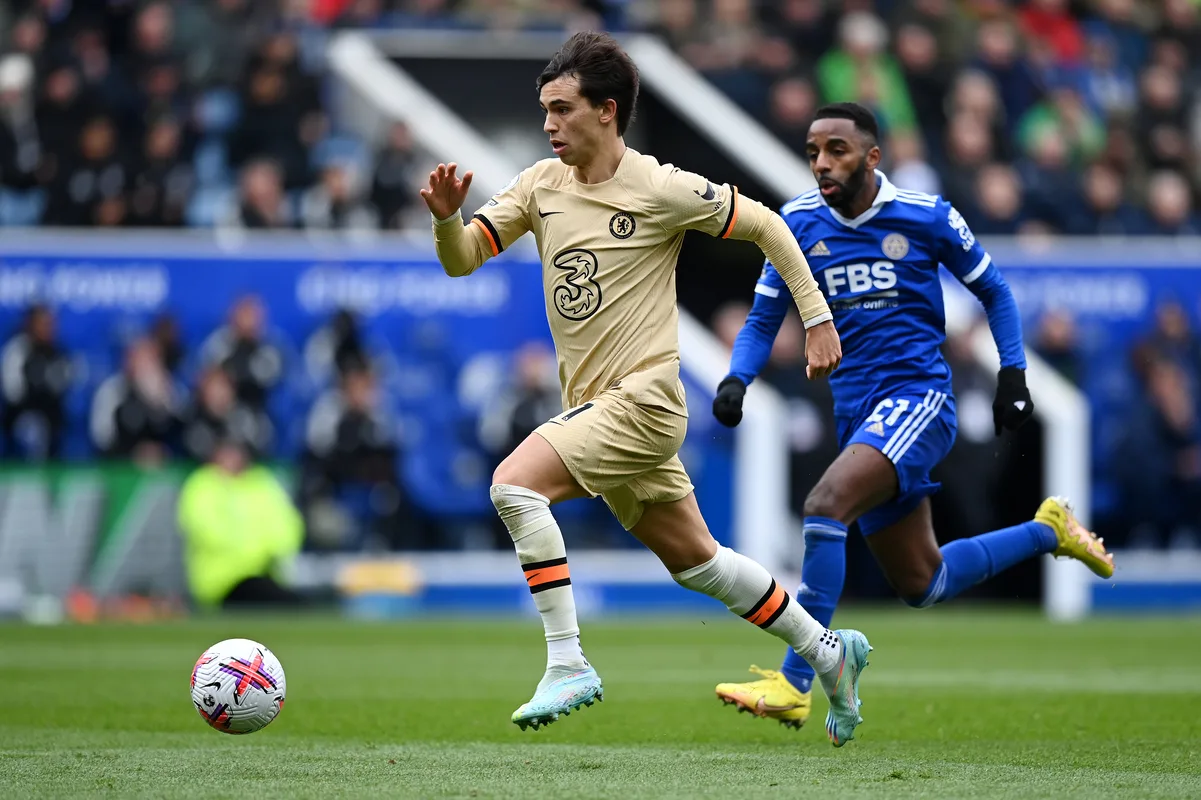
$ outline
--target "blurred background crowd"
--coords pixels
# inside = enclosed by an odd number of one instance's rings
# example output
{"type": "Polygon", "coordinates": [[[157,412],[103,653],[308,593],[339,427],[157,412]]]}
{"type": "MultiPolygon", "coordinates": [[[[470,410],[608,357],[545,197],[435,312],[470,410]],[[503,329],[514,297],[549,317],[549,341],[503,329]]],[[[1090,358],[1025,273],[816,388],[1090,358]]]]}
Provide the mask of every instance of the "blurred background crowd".
{"type": "Polygon", "coordinates": [[[573,0],[177,0],[16,0],[0,8],[0,186],[0,223],[120,226],[231,225],[258,228],[401,228],[412,208],[412,143],[401,125],[376,154],[337,132],[323,103],[323,44],[337,28],[441,27],[556,30],[598,25],[659,33],[688,62],[800,153],[812,111],[823,102],[857,100],[875,108],[885,128],[886,165],[896,184],[946,196],[982,235],[1040,231],[1080,234],[1185,234],[1201,232],[1195,200],[1201,187],[1201,99],[1201,5],[1195,0],[1026,0],[840,0],[663,0],[633,3],[573,0]]]}
{"type": "MultiPolygon", "coordinates": [[[[372,231],[426,226],[426,214],[414,191],[426,172],[405,126],[396,122],[376,149],[341,131],[328,97],[323,59],[330,32],[343,28],[570,29],[650,30],[799,154],[814,110],[824,102],[855,100],[873,106],[882,122],[886,172],[900,187],[945,195],[980,234],[1177,235],[1201,234],[1201,3],[1197,0],[960,0],[663,0],[643,2],[608,0],[12,0],[0,6],[0,226],[176,227],[372,231]]],[[[385,547],[434,547],[448,541],[411,508],[400,463],[405,446],[403,416],[386,368],[388,351],[365,344],[351,315],[340,312],[305,342],[272,339],[262,303],[249,296],[230,309],[226,326],[186,343],[169,315],[120,339],[112,358],[86,362],[57,343],[54,308],[30,307],[1,354],[4,455],[29,460],[110,456],[152,465],[179,458],[239,466],[239,459],[292,459],[298,466],[296,499],[314,542],[349,547],[333,497],[351,485],[365,487],[356,501],[374,521],[373,540],[385,547]]],[[[1145,543],[1195,546],[1201,522],[1201,343],[1191,321],[1199,311],[1193,297],[1165,303],[1129,353],[1131,388],[1122,426],[1111,438],[1109,535],[1145,543]]],[[[944,470],[947,535],[978,533],[1013,515],[993,489],[1005,471],[986,417],[992,379],[968,356],[965,332],[948,340],[960,398],[960,445],[944,470]]],[[[533,344],[515,357],[500,399],[463,423],[482,458],[478,473],[559,407],[553,355],[533,344]]],[[[792,319],[780,336],[767,379],[790,398],[795,492],[799,499],[835,453],[827,387],[803,380],[803,334],[792,319]]],[[[1046,314],[1029,334],[1031,345],[1070,380],[1082,382],[1081,336],[1070,314],[1046,314]]],[[[747,306],[726,305],[712,321],[718,336],[730,344],[747,306]]],[[[476,543],[507,546],[501,534],[476,543]]]]}

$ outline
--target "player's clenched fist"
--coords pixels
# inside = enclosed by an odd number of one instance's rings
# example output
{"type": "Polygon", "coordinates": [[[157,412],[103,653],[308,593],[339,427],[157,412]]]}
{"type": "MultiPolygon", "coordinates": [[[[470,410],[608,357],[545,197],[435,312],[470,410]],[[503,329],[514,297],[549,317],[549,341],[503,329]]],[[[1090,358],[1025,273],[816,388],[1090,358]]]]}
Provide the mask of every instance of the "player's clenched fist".
{"type": "Polygon", "coordinates": [[[806,330],[806,356],[807,360],[806,375],[811,380],[830,375],[839,366],[842,356],[841,343],[833,322],[827,321],[806,330]]]}
{"type": "Polygon", "coordinates": [[[743,416],[743,400],[745,396],[747,387],[738,377],[728,376],[719,384],[712,407],[712,411],[716,419],[724,425],[732,428],[739,424],[743,416]]]}
{"type": "Polygon", "coordinates": [[[448,165],[440,164],[430,174],[429,187],[421,189],[420,193],[435,218],[446,219],[454,215],[464,203],[473,178],[473,173],[469,171],[464,173],[462,179],[456,177],[457,164],[452,162],[448,165]]]}

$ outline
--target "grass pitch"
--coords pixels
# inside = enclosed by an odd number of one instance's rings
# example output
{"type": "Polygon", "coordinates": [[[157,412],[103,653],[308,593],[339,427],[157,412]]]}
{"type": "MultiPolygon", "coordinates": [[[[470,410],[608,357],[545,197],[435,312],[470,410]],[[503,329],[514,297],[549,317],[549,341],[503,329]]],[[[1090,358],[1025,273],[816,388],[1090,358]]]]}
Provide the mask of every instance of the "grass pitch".
{"type": "Polygon", "coordinates": [[[722,707],[712,694],[715,682],[739,678],[751,662],[775,668],[782,651],[771,638],[717,610],[703,619],[585,623],[585,649],[605,680],[606,701],[538,732],[521,732],[507,720],[513,709],[527,699],[545,664],[538,621],[360,623],[326,618],[222,618],[157,625],[38,628],[0,625],[0,797],[454,797],[693,798],[820,797],[1201,798],[1201,620],[1099,619],[1075,626],[1050,625],[1034,613],[1007,613],[959,607],[921,612],[847,610],[838,624],[863,628],[876,648],[861,687],[866,721],[854,742],[837,751],[824,739],[824,700],[800,733],[722,707]],[[209,644],[235,635],[259,639],[280,656],[288,678],[287,706],[275,724],[253,736],[229,737],[206,727],[190,703],[188,681],[192,663],[209,644]]]}

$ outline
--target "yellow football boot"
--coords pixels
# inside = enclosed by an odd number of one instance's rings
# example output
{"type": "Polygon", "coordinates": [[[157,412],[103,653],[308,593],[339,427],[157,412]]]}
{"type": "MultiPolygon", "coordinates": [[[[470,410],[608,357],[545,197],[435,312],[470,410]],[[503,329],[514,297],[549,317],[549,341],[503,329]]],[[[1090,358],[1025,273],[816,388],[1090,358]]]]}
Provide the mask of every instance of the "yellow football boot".
{"type": "Polygon", "coordinates": [[[1114,569],[1114,556],[1106,551],[1101,538],[1084,528],[1074,515],[1068,501],[1061,497],[1048,497],[1040,506],[1035,515],[1035,521],[1048,525],[1055,533],[1059,544],[1053,555],[1057,557],[1066,556],[1079,560],[1093,572],[1103,578],[1113,577],[1114,569]]]}
{"type": "Polygon", "coordinates": [[[763,678],[745,683],[723,683],[716,686],[716,695],[726,705],[734,704],[740,712],[748,712],[764,718],[777,719],[782,725],[799,730],[808,719],[811,709],[811,693],[798,691],[780,672],[752,666],[750,670],[763,678]]]}

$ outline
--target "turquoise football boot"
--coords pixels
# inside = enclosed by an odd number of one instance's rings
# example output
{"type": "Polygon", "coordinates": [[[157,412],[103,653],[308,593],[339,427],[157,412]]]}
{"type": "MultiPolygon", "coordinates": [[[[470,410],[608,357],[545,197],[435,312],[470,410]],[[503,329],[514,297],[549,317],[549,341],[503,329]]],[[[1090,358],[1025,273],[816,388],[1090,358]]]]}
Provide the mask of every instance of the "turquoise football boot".
{"type": "Polygon", "coordinates": [[[864,634],[856,630],[840,629],[833,632],[843,641],[843,651],[840,664],[833,670],[819,677],[828,696],[830,705],[826,722],[827,735],[833,745],[838,748],[854,738],[854,731],[863,721],[859,711],[862,704],[858,694],[858,684],[861,673],[868,664],[867,657],[872,648],[864,634]]]}
{"type": "Polygon", "coordinates": [[[567,716],[573,711],[603,700],[603,686],[598,674],[590,665],[582,668],[564,666],[549,667],[530,701],[522,705],[512,714],[511,721],[523,730],[531,726],[534,730],[557,721],[560,715],[567,716]]]}

